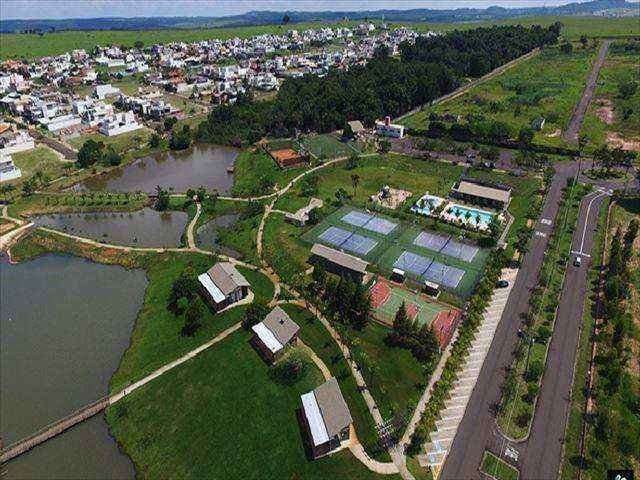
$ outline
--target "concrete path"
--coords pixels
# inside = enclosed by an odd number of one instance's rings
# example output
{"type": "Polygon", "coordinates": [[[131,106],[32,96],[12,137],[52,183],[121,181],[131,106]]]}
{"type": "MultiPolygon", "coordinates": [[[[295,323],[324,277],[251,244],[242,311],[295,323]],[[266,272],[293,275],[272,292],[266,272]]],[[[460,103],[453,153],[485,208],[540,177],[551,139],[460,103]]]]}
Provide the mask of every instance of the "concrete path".
{"type": "MultiPolygon", "coordinates": [[[[177,359],[161,367],[142,379],[130,385],[119,392],[109,397],[109,405],[113,405],[126,396],[136,390],[145,385],[154,379],[193,358],[241,328],[241,321],[225,330],[212,339],[177,359]]],[[[237,304],[232,305],[237,307],[237,304]]]]}
{"type": "Polygon", "coordinates": [[[187,228],[186,234],[187,238],[187,242],[188,248],[193,249],[197,248],[194,237],[194,230],[201,213],[201,203],[196,200],[196,212],[193,219],[192,219],[187,228]]]}

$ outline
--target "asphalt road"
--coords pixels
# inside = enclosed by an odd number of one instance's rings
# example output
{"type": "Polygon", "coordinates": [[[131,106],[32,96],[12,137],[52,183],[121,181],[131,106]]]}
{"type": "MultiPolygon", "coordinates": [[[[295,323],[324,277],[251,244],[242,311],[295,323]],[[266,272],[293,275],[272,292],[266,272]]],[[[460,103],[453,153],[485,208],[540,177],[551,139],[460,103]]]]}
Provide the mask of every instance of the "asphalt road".
{"type": "Polygon", "coordinates": [[[577,228],[574,232],[572,240],[572,251],[581,252],[582,264],[579,268],[573,265],[573,259],[577,254],[571,255],[557,312],[557,317],[547,359],[547,363],[530,434],[525,447],[519,449],[522,460],[520,470],[522,479],[557,479],[560,467],[566,423],[570,401],[575,359],[582,327],[583,306],[588,291],[587,276],[591,263],[590,255],[593,247],[599,211],[606,194],[596,191],[584,197],[581,202],[577,228]]]}
{"type": "Polygon", "coordinates": [[[558,164],[541,214],[535,227],[529,250],[524,257],[508,303],[481,371],[463,418],[440,476],[443,479],[459,479],[480,478],[479,467],[484,450],[487,446],[493,450],[503,446],[503,439],[496,430],[494,408],[500,398],[500,388],[504,379],[506,367],[513,363],[513,352],[517,344],[517,331],[521,324],[521,317],[528,309],[528,302],[532,289],[536,286],[541,266],[562,196],[562,189],[566,184],[567,179],[574,177],[577,171],[577,162],[558,164]]]}

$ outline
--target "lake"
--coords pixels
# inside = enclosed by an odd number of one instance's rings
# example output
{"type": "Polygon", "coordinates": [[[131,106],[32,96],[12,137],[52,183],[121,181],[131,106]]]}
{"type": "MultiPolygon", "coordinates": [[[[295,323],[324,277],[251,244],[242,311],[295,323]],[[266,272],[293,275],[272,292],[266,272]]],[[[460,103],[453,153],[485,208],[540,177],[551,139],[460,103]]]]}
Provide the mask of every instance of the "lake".
{"type": "MultiPolygon", "coordinates": [[[[143,270],[127,270],[118,266],[101,265],[76,257],[49,254],[25,263],[10,265],[5,257],[0,258],[0,302],[0,326],[2,330],[0,341],[0,430],[6,445],[32,434],[42,427],[107,394],[109,381],[128,345],[137,313],[141,307],[147,282],[143,270]]],[[[131,460],[121,453],[109,432],[104,418],[101,414],[2,466],[6,479],[30,478],[82,479],[133,478],[135,474],[131,460]]]]}
{"type": "Polygon", "coordinates": [[[151,247],[176,247],[180,245],[180,240],[188,220],[188,214],[180,211],[160,212],[150,208],[144,208],[133,212],[111,212],[47,214],[34,216],[32,220],[39,226],[45,226],[76,235],[91,238],[105,243],[109,243],[132,246],[151,247]]]}
{"type": "Polygon", "coordinates": [[[229,147],[201,144],[197,144],[186,151],[170,151],[139,159],[128,165],[105,174],[92,177],[78,185],[78,189],[119,191],[124,192],[133,191],[154,192],[157,185],[166,188],[173,187],[175,192],[183,192],[190,188],[196,188],[201,185],[210,190],[216,189],[221,193],[228,193],[233,183],[233,175],[226,170],[233,165],[239,151],[229,147]]]}

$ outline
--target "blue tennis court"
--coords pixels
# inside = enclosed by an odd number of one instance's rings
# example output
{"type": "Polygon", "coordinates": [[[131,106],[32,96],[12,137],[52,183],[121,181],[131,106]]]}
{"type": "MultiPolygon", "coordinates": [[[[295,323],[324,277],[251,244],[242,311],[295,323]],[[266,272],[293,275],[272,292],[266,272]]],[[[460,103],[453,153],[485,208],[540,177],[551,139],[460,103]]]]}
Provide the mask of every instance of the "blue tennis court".
{"type": "Polygon", "coordinates": [[[449,288],[456,288],[463,277],[465,273],[465,271],[455,267],[445,265],[434,260],[429,266],[422,276],[427,280],[432,281],[449,288]]]}
{"type": "Polygon", "coordinates": [[[352,211],[343,216],[341,220],[344,222],[355,226],[362,227],[373,218],[373,216],[356,210],[352,210],[352,211]]]}
{"type": "Polygon", "coordinates": [[[362,227],[368,230],[386,235],[390,233],[397,227],[397,223],[392,222],[383,218],[373,217],[362,227]]]}
{"type": "Polygon", "coordinates": [[[479,250],[477,246],[470,245],[454,240],[450,240],[444,246],[441,251],[441,253],[469,262],[472,262],[479,250]]]}
{"type": "Polygon", "coordinates": [[[352,232],[337,227],[331,226],[321,234],[317,237],[326,243],[330,245],[339,246],[345,242],[352,234],[352,232]]]}
{"type": "Polygon", "coordinates": [[[421,256],[405,250],[394,263],[394,267],[406,271],[410,272],[418,276],[422,276],[432,262],[431,258],[421,256]]]}
{"type": "Polygon", "coordinates": [[[354,233],[341,244],[339,248],[345,249],[360,255],[365,255],[369,253],[378,243],[377,241],[371,238],[361,235],[354,233]]]}
{"type": "Polygon", "coordinates": [[[438,252],[445,246],[451,237],[447,235],[441,235],[425,231],[421,231],[416,237],[413,242],[415,245],[432,250],[438,252]]]}

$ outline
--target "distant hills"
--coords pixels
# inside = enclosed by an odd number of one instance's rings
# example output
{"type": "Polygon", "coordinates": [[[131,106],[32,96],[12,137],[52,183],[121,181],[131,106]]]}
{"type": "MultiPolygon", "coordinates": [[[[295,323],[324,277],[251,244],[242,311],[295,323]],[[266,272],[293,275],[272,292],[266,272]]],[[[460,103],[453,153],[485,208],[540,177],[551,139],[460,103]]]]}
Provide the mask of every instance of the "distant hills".
{"type": "Polygon", "coordinates": [[[260,25],[281,23],[286,14],[290,23],[321,21],[331,22],[345,19],[356,20],[379,20],[383,18],[391,22],[438,22],[443,23],[498,20],[524,16],[554,16],[603,14],[619,12],[638,15],[640,4],[621,0],[594,0],[585,2],[548,7],[508,8],[494,6],[483,9],[471,8],[464,8],[445,10],[426,9],[396,10],[392,9],[344,12],[327,11],[313,12],[289,11],[252,11],[239,15],[220,17],[167,17],[105,18],[76,19],[0,20],[0,32],[5,33],[34,32],[46,32],[66,30],[143,30],[177,28],[204,28],[260,25]]]}

